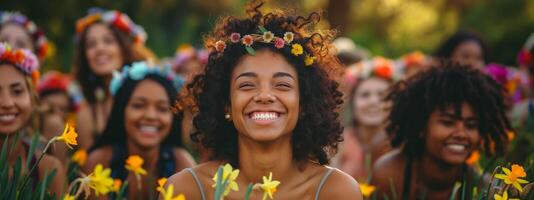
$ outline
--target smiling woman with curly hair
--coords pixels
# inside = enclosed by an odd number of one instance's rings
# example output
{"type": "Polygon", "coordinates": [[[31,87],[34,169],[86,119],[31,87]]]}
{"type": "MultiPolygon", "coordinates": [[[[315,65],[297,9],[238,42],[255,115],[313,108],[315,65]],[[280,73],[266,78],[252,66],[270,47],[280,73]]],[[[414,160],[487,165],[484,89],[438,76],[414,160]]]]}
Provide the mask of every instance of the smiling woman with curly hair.
{"type": "MultiPolygon", "coordinates": [[[[241,171],[236,181],[240,189],[229,193],[227,199],[243,199],[247,184],[261,182],[262,177],[272,172],[274,179],[282,183],[277,189],[276,199],[361,199],[358,184],[353,178],[338,170],[327,166],[330,156],[336,152],[338,143],[342,140],[341,134],[343,129],[337,112],[342,101],[337,82],[332,79],[340,67],[329,44],[333,35],[332,31],[318,31],[312,26],[320,20],[320,14],[313,13],[307,17],[296,16],[280,11],[263,14],[258,10],[262,3],[252,3],[247,10],[248,17],[244,19],[233,17],[222,18],[217,24],[212,34],[205,38],[206,46],[211,49],[208,63],[203,73],[195,77],[187,88],[196,112],[193,123],[198,132],[192,134],[192,139],[212,151],[211,161],[181,172],[170,178],[169,183],[179,190],[175,194],[184,193],[187,199],[213,199],[212,178],[221,164],[229,163],[241,171]]],[[[261,191],[254,190],[251,195],[251,200],[261,196],[261,191]]]]}

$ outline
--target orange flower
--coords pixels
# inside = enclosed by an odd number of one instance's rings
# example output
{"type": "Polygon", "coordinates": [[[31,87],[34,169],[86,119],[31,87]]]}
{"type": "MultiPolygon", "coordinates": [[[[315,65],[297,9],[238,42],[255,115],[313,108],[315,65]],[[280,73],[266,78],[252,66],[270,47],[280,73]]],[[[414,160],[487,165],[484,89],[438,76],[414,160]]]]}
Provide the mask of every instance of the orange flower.
{"type": "Polygon", "coordinates": [[[496,173],[495,178],[499,179],[504,180],[505,184],[511,185],[521,192],[522,192],[522,188],[521,184],[528,184],[528,180],[520,179],[526,177],[526,173],[521,165],[513,164],[511,168],[511,170],[505,167],[501,167],[504,174],[497,174],[496,173]]]}
{"type": "Polygon", "coordinates": [[[215,48],[217,52],[222,52],[224,51],[226,47],[226,43],[223,41],[220,40],[215,43],[215,48]]]}
{"type": "Polygon", "coordinates": [[[114,179],[112,191],[115,192],[119,192],[121,188],[122,184],[122,181],[119,179],[114,179]]]}
{"type": "Polygon", "coordinates": [[[250,35],[245,35],[242,39],[242,43],[247,46],[251,46],[252,45],[254,40],[252,36],[250,35]]]}
{"type": "Polygon", "coordinates": [[[467,163],[465,164],[471,165],[475,164],[480,158],[480,153],[477,149],[476,151],[473,151],[469,157],[465,162],[467,163]]]}
{"type": "Polygon", "coordinates": [[[72,146],[70,145],[77,145],[77,140],[78,134],[76,133],[74,128],[67,123],[66,122],[64,132],[59,136],[57,136],[51,140],[59,140],[64,142],[68,147],[72,149],[72,146]]]}
{"type": "Polygon", "coordinates": [[[374,74],[379,77],[387,79],[390,79],[393,73],[391,67],[390,67],[386,65],[382,65],[384,66],[379,66],[374,69],[374,74]]]}
{"type": "Polygon", "coordinates": [[[142,168],[144,161],[141,157],[137,155],[132,155],[134,156],[129,156],[127,160],[126,159],[126,164],[125,168],[133,172],[137,175],[138,174],[145,175],[147,174],[146,170],[142,168]]]}
{"type": "Polygon", "coordinates": [[[78,149],[73,155],[71,159],[75,164],[76,162],[79,166],[83,166],[86,162],[87,158],[87,151],[84,149],[78,149]]]}
{"type": "Polygon", "coordinates": [[[507,131],[507,135],[508,141],[512,141],[515,137],[515,132],[511,131],[507,131]]]}

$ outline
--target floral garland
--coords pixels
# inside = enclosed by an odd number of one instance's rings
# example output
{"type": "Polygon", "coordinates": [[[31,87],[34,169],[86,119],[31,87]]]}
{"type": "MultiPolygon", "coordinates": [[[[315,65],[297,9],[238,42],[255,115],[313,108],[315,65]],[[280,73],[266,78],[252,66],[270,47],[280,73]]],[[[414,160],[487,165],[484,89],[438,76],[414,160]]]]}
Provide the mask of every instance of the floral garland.
{"type": "Polygon", "coordinates": [[[25,16],[18,12],[14,12],[0,11],[0,27],[7,24],[12,23],[22,26],[33,38],[37,55],[42,59],[48,56],[49,50],[49,44],[44,32],[37,27],[34,22],[30,20],[25,16]]]}
{"type": "Polygon", "coordinates": [[[392,81],[399,81],[402,77],[402,67],[399,63],[389,59],[383,57],[377,56],[370,60],[366,60],[356,64],[349,66],[345,71],[345,79],[347,83],[351,85],[356,84],[359,80],[366,79],[372,77],[377,77],[392,81]]]}
{"type": "Polygon", "coordinates": [[[39,62],[37,58],[30,50],[24,49],[13,49],[9,44],[5,43],[0,43],[0,63],[7,63],[12,65],[19,69],[26,75],[31,76],[34,84],[38,82],[40,76],[39,69],[39,62]]]}
{"type": "MultiPolygon", "coordinates": [[[[253,42],[272,43],[277,49],[281,49],[287,46],[291,46],[291,53],[295,56],[300,56],[304,55],[304,49],[302,45],[298,43],[291,44],[294,40],[295,36],[293,32],[286,32],[282,38],[274,35],[271,31],[266,30],[263,26],[259,26],[259,30],[260,34],[249,34],[242,36],[238,33],[230,33],[229,41],[227,40],[218,40],[215,44],[215,50],[220,53],[223,53],[226,48],[227,43],[241,43],[245,46],[245,50],[251,55],[255,55],[255,51],[251,46],[255,43],[253,42]]],[[[316,57],[309,54],[305,54],[304,62],[305,66],[310,66],[316,61],[316,57]]]]}
{"type": "Polygon", "coordinates": [[[95,23],[100,22],[113,26],[130,36],[136,44],[144,44],[147,38],[147,35],[145,31],[141,26],[134,23],[128,15],[119,11],[115,10],[108,10],[108,11],[98,8],[93,8],[88,10],[88,15],[80,19],[76,23],[76,27],[77,39],[79,40],[81,33],[85,31],[86,28],[95,23]]]}
{"type": "Polygon", "coordinates": [[[147,62],[141,61],[143,62],[136,62],[131,65],[131,67],[128,65],[124,66],[121,72],[114,71],[113,78],[110,84],[110,93],[114,96],[117,92],[122,86],[124,82],[127,78],[138,81],[144,79],[147,75],[152,74],[158,75],[162,77],[166,78],[172,82],[176,90],[178,90],[183,86],[184,82],[183,78],[173,72],[170,67],[166,65],[164,66],[148,66],[147,62]]]}

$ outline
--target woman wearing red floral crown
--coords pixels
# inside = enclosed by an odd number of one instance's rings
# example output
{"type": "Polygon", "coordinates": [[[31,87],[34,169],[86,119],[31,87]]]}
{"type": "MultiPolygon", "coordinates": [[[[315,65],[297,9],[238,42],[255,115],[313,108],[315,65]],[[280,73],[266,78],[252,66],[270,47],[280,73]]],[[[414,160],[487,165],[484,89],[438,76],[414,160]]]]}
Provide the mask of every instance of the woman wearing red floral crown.
{"type": "Polygon", "coordinates": [[[23,48],[31,50],[42,62],[47,55],[48,55],[49,49],[47,38],[45,37],[44,33],[41,29],[37,27],[35,23],[25,16],[20,13],[16,12],[0,11],[0,42],[5,42],[9,44],[14,48],[23,48]]]}
{"type": "Polygon", "coordinates": [[[89,10],[89,14],[78,20],[76,26],[76,39],[77,43],[75,70],[74,69],[75,78],[80,85],[86,102],[80,108],[77,120],[77,129],[80,135],[80,143],[81,147],[87,149],[93,144],[94,140],[103,130],[111,109],[112,102],[112,98],[109,92],[109,84],[112,78],[112,72],[116,70],[120,70],[123,65],[132,63],[133,61],[146,59],[146,55],[141,55],[138,50],[142,48],[147,36],[143,28],[136,24],[125,14],[119,11],[113,10],[107,11],[95,8],[89,10]]]}

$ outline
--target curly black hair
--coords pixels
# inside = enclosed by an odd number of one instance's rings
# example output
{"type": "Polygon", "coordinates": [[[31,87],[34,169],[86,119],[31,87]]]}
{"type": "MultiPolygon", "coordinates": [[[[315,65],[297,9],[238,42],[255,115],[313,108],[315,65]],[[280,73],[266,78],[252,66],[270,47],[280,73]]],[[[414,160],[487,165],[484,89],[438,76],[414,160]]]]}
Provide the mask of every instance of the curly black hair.
{"type": "Polygon", "coordinates": [[[215,51],[214,42],[227,38],[234,32],[241,35],[256,34],[261,26],[270,31],[277,37],[283,37],[285,32],[293,32],[295,36],[293,44],[297,43],[303,45],[305,53],[300,56],[291,55],[291,47],[286,46],[280,49],[275,48],[274,45],[260,42],[255,42],[252,46],[256,51],[265,50],[275,52],[283,56],[297,70],[300,92],[300,112],[297,124],[293,131],[291,140],[293,151],[293,159],[297,161],[309,160],[323,164],[327,164],[331,155],[336,152],[338,143],[342,141],[341,135],[343,128],[339,119],[338,111],[342,102],[342,94],[338,89],[339,84],[332,78],[333,74],[341,71],[341,66],[335,58],[335,52],[329,50],[333,47],[329,44],[334,34],[332,31],[314,32],[312,26],[318,22],[320,18],[319,13],[313,13],[306,17],[291,15],[283,11],[275,11],[264,15],[258,9],[264,4],[260,2],[254,2],[248,5],[247,13],[249,17],[242,20],[235,17],[225,17],[219,20],[212,34],[205,37],[206,46],[211,50],[208,62],[203,72],[195,77],[187,86],[187,94],[190,98],[188,102],[193,103],[194,120],[193,125],[198,130],[191,135],[192,140],[212,151],[212,160],[224,160],[234,164],[238,164],[237,132],[233,123],[225,120],[225,107],[230,106],[230,77],[233,70],[243,56],[247,54],[243,44],[237,43],[229,44],[223,52],[215,51]],[[305,54],[314,55],[318,59],[310,66],[304,66],[305,54]]]}
{"type": "Polygon", "coordinates": [[[410,156],[419,156],[424,150],[424,139],[418,135],[425,132],[430,115],[434,111],[452,106],[455,110],[456,114],[460,115],[462,103],[466,103],[471,106],[478,119],[478,129],[482,139],[484,151],[489,155],[503,155],[506,148],[507,140],[506,132],[512,129],[505,112],[504,88],[490,77],[475,69],[448,61],[443,60],[430,69],[407,80],[395,84],[386,99],[391,100],[393,105],[389,118],[389,123],[386,129],[392,138],[391,143],[393,147],[403,147],[403,152],[410,156]]]}
{"type": "Polygon", "coordinates": [[[488,59],[489,51],[489,50],[487,46],[481,38],[481,37],[476,34],[477,33],[466,31],[459,31],[452,35],[439,46],[436,51],[434,55],[435,56],[439,58],[443,58],[450,59],[453,53],[459,45],[465,42],[469,41],[473,41],[479,44],[482,50],[483,58],[484,62],[488,64],[489,58],[488,59]]]}

